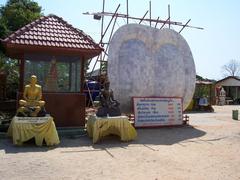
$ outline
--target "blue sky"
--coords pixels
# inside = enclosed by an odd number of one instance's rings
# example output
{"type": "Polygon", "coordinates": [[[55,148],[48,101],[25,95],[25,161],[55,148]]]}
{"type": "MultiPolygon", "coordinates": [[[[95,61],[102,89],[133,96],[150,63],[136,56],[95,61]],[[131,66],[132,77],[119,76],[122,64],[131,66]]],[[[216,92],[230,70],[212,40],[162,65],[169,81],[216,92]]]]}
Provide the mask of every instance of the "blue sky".
{"type": "MultiPolygon", "coordinates": [[[[200,30],[187,28],[181,33],[187,41],[192,51],[195,62],[197,74],[198,74],[204,77],[218,80],[222,78],[222,74],[221,67],[232,59],[240,60],[240,25],[239,21],[240,13],[240,1],[236,0],[197,0],[182,1],[178,0],[151,0],[152,6],[152,18],[157,18],[159,15],[161,19],[167,19],[167,7],[169,3],[171,7],[171,20],[185,23],[189,19],[191,19],[190,25],[203,27],[205,30],[200,30]]],[[[88,34],[97,42],[100,40],[100,32],[101,22],[99,21],[93,20],[92,16],[88,16],[81,14],[84,12],[100,12],[102,9],[102,0],[67,0],[36,0],[43,9],[43,13],[47,15],[52,13],[60,16],[74,26],[82,30],[88,34]]],[[[129,15],[142,17],[149,7],[149,0],[129,0],[129,15]]],[[[105,0],[105,11],[114,12],[118,4],[122,4],[118,12],[126,13],[126,0],[105,0]]],[[[116,28],[122,25],[125,24],[124,20],[118,19],[116,28]]],[[[105,18],[105,26],[109,22],[110,18],[105,18]]],[[[0,0],[1,5],[5,4],[7,0],[0,0]]],[[[173,29],[178,30],[178,27],[172,26],[173,29]]]]}

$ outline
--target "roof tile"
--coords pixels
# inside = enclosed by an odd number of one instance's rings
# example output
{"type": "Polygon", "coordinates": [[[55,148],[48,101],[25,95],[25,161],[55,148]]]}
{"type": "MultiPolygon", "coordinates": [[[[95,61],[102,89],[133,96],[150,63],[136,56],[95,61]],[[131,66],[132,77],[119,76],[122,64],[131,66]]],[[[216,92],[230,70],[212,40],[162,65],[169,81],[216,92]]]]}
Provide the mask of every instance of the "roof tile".
{"type": "Polygon", "coordinates": [[[87,35],[82,31],[73,27],[73,26],[69,24],[61,18],[55,15],[51,15],[47,16],[44,16],[23,27],[9,36],[3,41],[11,44],[34,45],[43,46],[56,47],[60,47],[71,48],[101,50],[102,48],[97,44],[93,41],[91,37],[87,35]]]}
{"type": "Polygon", "coordinates": [[[31,45],[33,45],[34,44],[32,40],[30,40],[29,43],[31,45]]]}
{"type": "Polygon", "coordinates": [[[39,46],[40,45],[43,45],[42,41],[38,41],[39,46]]]}

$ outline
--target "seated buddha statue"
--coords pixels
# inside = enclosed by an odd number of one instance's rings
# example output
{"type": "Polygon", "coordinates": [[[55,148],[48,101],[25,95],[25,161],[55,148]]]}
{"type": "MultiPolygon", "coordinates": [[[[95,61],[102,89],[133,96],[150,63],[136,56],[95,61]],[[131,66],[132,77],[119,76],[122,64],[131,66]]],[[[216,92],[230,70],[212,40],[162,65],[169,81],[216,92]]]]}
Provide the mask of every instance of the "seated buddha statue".
{"type": "Polygon", "coordinates": [[[96,115],[99,117],[104,117],[109,116],[111,117],[116,116],[120,116],[121,114],[121,112],[119,108],[120,103],[116,100],[114,98],[112,89],[109,88],[110,83],[107,79],[106,82],[104,84],[104,89],[101,90],[99,95],[100,99],[101,107],[98,108],[96,115]]]}
{"type": "Polygon", "coordinates": [[[17,115],[21,114],[23,116],[27,116],[34,117],[38,116],[39,112],[43,109],[44,109],[45,101],[41,100],[42,98],[42,90],[41,86],[37,84],[37,77],[34,75],[32,75],[30,79],[30,84],[26,85],[24,89],[23,98],[24,99],[19,100],[19,104],[20,106],[17,112],[17,115]]]}

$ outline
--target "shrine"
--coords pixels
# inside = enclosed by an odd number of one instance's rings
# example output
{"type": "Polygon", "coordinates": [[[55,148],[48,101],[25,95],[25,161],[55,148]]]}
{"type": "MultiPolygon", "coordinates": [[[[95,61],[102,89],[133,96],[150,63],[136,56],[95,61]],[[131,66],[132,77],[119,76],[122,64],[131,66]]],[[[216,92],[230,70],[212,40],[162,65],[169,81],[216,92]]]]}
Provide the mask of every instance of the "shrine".
{"type": "Polygon", "coordinates": [[[84,72],[86,61],[100,54],[103,50],[99,45],[95,43],[91,37],[79,29],[75,28],[59,17],[55,15],[51,15],[47,16],[44,16],[23,27],[12,34],[2,41],[4,47],[7,55],[11,58],[18,59],[20,70],[20,85],[18,91],[18,100],[22,99],[23,93],[24,85],[28,83],[29,77],[33,74],[38,77],[38,83],[43,87],[43,100],[46,101],[46,111],[50,113],[54,118],[57,127],[79,127],[85,125],[85,96],[83,92],[84,78],[84,72]]]}

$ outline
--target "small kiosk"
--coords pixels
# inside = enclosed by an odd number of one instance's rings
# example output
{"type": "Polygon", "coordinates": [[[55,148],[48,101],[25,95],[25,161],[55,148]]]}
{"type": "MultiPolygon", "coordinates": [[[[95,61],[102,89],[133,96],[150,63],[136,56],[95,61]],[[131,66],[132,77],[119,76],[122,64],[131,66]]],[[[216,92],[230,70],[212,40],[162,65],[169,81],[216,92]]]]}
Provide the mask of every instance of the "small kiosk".
{"type": "Polygon", "coordinates": [[[84,78],[84,68],[87,60],[100,54],[103,49],[99,45],[94,42],[92,38],[79,29],[75,28],[59,17],[55,15],[50,15],[48,16],[44,16],[23,27],[12,34],[2,41],[8,56],[19,60],[20,72],[20,84],[19,88],[18,99],[21,99],[24,86],[32,74],[36,75],[38,78],[38,83],[43,87],[43,98],[46,102],[46,111],[50,113],[54,118],[55,123],[57,127],[76,127],[85,125],[85,96],[83,92],[84,78]]]}

